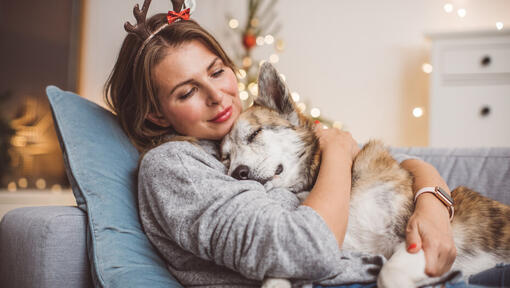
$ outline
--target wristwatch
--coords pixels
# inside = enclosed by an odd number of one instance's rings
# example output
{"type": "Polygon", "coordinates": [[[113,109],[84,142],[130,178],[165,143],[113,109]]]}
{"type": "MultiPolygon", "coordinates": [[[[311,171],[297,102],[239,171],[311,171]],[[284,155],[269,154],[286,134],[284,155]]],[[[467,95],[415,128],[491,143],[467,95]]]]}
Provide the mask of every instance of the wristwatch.
{"type": "Polygon", "coordinates": [[[414,199],[415,204],[417,199],[421,194],[426,193],[431,193],[443,203],[447,208],[449,212],[450,216],[450,221],[454,220],[453,219],[454,213],[454,203],[453,198],[440,187],[438,186],[434,186],[436,187],[423,187],[415,194],[414,199]]]}

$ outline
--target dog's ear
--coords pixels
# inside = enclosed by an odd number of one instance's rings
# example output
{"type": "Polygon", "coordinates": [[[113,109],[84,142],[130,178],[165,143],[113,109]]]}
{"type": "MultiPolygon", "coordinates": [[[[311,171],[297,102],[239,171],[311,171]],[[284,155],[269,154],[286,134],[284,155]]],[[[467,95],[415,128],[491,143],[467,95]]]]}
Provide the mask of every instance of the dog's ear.
{"type": "Polygon", "coordinates": [[[254,104],[263,106],[277,111],[294,125],[298,125],[299,121],[297,109],[287,86],[277,71],[272,64],[265,62],[260,69],[258,79],[258,97],[255,99],[254,104]]]}

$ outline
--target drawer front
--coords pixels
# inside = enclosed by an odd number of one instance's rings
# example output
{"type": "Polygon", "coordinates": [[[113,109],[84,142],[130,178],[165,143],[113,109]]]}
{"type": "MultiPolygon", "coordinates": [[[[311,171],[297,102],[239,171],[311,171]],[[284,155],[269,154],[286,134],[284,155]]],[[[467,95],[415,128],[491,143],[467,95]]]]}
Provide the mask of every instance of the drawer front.
{"type": "Polygon", "coordinates": [[[438,92],[436,96],[430,99],[430,146],[441,147],[478,147],[483,146],[487,147],[510,146],[510,85],[500,85],[502,86],[468,87],[457,86],[449,87],[444,87],[438,92]]]}
{"type": "Polygon", "coordinates": [[[500,44],[484,45],[454,46],[446,48],[441,53],[440,58],[441,74],[482,74],[505,73],[510,73],[510,43],[506,44],[500,44]]]}

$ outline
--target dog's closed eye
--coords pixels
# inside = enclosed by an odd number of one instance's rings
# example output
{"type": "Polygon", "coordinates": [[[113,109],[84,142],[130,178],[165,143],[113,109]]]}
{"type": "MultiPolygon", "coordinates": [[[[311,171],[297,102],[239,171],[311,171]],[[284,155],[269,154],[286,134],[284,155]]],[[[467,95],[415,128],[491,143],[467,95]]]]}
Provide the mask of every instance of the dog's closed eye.
{"type": "Polygon", "coordinates": [[[249,143],[253,142],[254,138],[262,131],[262,128],[259,128],[253,132],[248,138],[247,141],[248,139],[248,143],[249,143]]]}

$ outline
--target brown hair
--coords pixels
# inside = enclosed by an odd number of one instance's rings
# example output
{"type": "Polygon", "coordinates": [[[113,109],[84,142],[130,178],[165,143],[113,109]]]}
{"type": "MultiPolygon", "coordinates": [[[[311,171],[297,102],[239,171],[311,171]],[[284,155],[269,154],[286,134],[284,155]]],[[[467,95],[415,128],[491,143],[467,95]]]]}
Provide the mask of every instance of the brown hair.
{"type": "MultiPolygon", "coordinates": [[[[141,52],[135,66],[135,58],[143,42],[140,38],[133,34],[129,33],[124,40],[114,67],[105,85],[104,94],[107,105],[115,112],[124,131],[139,151],[145,151],[164,142],[164,136],[170,132],[174,132],[171,128],[158,126],[147,119],[148,113],[160,113],[159,102],[156,92],[157,87],[153,75],[153,70],[163,59],[167,53],[167,50],[193,40],[198,40],[221,59],[225,65],[236,71],[233,63],[213,36],[193,20],[185,20],[172,23],[157,33],[146,45],[141,52]]],[[[157,14],[147,19],[147,30],[154,31],[166,23],[166,14],[157,14]]]]}

